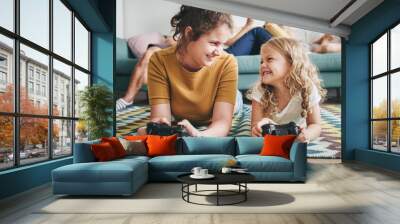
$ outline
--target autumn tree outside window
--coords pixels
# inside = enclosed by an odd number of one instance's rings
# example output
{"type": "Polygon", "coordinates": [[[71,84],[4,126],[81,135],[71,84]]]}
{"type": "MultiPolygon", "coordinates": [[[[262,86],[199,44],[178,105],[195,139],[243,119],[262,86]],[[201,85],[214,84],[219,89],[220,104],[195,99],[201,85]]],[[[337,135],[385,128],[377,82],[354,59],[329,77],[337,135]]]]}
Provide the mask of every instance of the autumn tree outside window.
{"type": "Polygon", "coordinates": [[[370,46],[371,64],[370,84],[371,88],[370,92],[371,98],[371,112],[370,116],[371,132],[371,149],[376,150],[394,153],[400,153],[400,66],[400,24],[396,24],[372,42],[370,46]]]}
{"type": "Polygon", "coordinates": [[[1,11],[0,16],[0,171],[26,165],[64,157],[72,155],[74,142],[87,140],[87,131],[85,125],[78,123],[79,115],[79,92],[90,85],[90,48],[90,32],[87,26],[64,0],[0,0],[0,7],[1,11]]]}

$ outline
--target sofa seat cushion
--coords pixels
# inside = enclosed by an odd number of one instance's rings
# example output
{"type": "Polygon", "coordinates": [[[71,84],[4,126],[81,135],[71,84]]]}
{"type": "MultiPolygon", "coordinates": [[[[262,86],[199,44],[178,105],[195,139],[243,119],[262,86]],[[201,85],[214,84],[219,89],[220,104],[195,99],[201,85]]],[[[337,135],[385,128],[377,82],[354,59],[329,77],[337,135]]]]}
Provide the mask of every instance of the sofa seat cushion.
{"type": "Polygon", "coordinates": [[[126,157],[112,161],[114,163],[122,164],[126,164],[126,165],[131,167],[134,168],[137,166],[137,162],[139,161],[143,163],[147,163],[150,158],[146,156],[128,156],[126,157]]]}
{"type": "Polygon", "coordinates": [[[100,162],[80,163],[72,164],[57,168],[52,172],[53,176],[53,181],[62,182],[131,182],[133,176],[143,172],[143,175],[147,176],[147,164],[144,158],[142,159],[124,159],[112,161],[104,162],[100,162]]]}
{"type": "Polygon", "coordinates": [[[150,157],[144,156],[132,155],[128,155],[130,156],[127,156],[123,158],[116,160],[114,161],[125,161],[129,162],[133,160],[138,160],[146,162],[150,159],[150,157]]]}
{"type": "Polygon", "coordinates": [[[208,171],[214,172],[218,171],[226,164],[228,160],[235,159],[232,155],[212,154],[206,154],[204,155],[183,155],[165,156],[161,156],[155,157],[149,160],[149,168],[150,172],[155,172],[159,171],[166,172],[191,172],[192,167],[200,167],[205,168],[210,170],[208,171]]]}
{"type": "Polygon", "coordinates": [[[322,86],[322,87],[327,88],[340,88],[341,86],[341,73],[340,71],[338,72],[320,72],[319,77],[322,81],[323,79],[322,86]]]}
{"type": "Polygon", "coordinates": [[[249,172],[292,172],[293,170],[293,165],[291,161],[282,157],[272,156],[249,155],[239,155],[235,157],[238,161],[241,168],[247,168],[249,172]]]}
{"type": "Polygon", "coordinates": [[[238,89],[242,91],[250,89],[256,84],[259,79],[259,74],[257,73],[251,73],[249,74],[241,74],[239,75],[238,84],[238,89]]]}

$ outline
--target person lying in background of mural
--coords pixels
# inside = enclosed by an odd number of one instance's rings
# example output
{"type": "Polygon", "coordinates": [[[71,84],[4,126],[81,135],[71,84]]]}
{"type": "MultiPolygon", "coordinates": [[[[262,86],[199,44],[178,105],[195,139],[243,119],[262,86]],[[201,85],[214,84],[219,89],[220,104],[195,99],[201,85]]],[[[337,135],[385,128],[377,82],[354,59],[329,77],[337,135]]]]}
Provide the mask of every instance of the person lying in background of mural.
{"type": "Polygon", "coordinates": [[[128,39],[128,45],[133,54],[139,59],[133,71],[132,71],[127,91],[126,91],[124,96],[120,98],[116,101],[116,110],[120,111],[133,104],[134,99],[143,84],[147,84],[147,69],[150,58],[154,52],[159,50],[176,44],[175,40],[170,36],[163,35],[157,32],[151,32],[134,36],[128,39]]]}
{"type": "Polygon", "coordinates": [[[301,42],[305,47],[307,51],[318,53],[326,53],[341,52],[341,41],[340,37],[331,34],[327,34],[306,30],[294,27],[285,26],[281,27],[286,31],[289,36],[301,42]]]}
{"type": "Polygon", "coordinates": [[[340,37],[329,34],[323,34],[321,37],[316,40],[311,44],[310,49],[312,52],[321,53],[341,52],[341,42],[340,37]]]}
{"type": "Polygon", "coordinates": [[[248,98],[252,100],[252,109],[251,124],[253,136],[261,136],[261,127],[265,124],[269,123],[276,124],[285,124],[290,122],[294,122],[300,127],[301,131],[297,138],[298,141],[304,142],[308,142],[315,139],[320,135],[321,129],[320,100],[326,96],[326,91],[322,88],[316,67],[312,64],[304,47],[299,41],[291,38],[274,38],[262,45],[261,51],[260,80],[248,94],[248,98]]]}
{"type": "Polygon", "coordinates": [[[245,25],[231,38],[224,44],[228,47],[225,50],[225,51],[236,56],[247,55],[259,55],[261,46],[263,44],[271,38],[274,37],[290,37],[286,31],[276,24],[266,22],[263,27],[254,27],[254,20],[250,18],[247,18],[245,25]]]}
{"type": "MultiPolygon", "coordinates": [[[[148,92],[151,109],[151,121],[154,122],[170,124],[174,120],[178,122],[190,136],[224,136],[228,135],[231,125],[233,112],[241,109],[242,99],[237,89],[238,71],[237,61],[233,55],[226,53],[223,49],[224,44],[232,34],[232,20],[229,14],[217,12],[183,5],[180,10],[171,20],[171,24],[174,29],[173,37],[177,39],[177,45],[155,52],[151,58],[148,67],[148,92]],[[199,131],[198,126],[208,126],[205,130],[199,131]]],[[[138,128],[138,135],[146,134],[146,127],[138,128]]]]}
{"type": "Polygon", "coordinates": [[[263,27],[254,27],[254,20],[250,18],[247,18],[245,25],[232,37],[224,44],[227,46],[226,51],[236,56],[247,55],[259,55],[261,46],[263,44],[273,37],[290,37],[303,42],[311,52],[321,53],[340,52],[341,50],[341,41],[339,37],[331,34],[323,34],[286,26],[280,26],[274,23],[266,22],[263,27]],[[308,32],[310,36],[313,36],[313,39],[309,41],[304,38],[304,32],[308,32]]]}

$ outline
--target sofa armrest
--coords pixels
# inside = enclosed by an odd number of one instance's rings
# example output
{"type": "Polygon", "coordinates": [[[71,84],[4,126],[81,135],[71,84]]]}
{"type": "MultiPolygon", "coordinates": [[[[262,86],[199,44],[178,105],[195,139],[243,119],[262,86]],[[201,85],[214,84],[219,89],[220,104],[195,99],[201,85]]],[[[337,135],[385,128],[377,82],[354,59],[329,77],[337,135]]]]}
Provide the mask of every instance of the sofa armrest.
{"type": "Polygon", "coordinates": [[[79,143],[75,143],[74,147],[73,158],[73,163],[78,163],[95,162],[96,160],[91,150],[91,145],[94,144],[100,143],[100,140],[96,140],[94,141],[79,143]]]}
{"type": "Polygon", "coordinates": [[[115,44],[116,52],[116,59],[117,61],[122,59],[135,58],[137,57],[130,51],[128,44],[126,40],[121,38],[116,38],[116,46],[115,44]]]}
{"type": "Polygon", "coordinates": [[[294,173],[293,177],[295,181],[304,181],[306,180],[307,160],[307,144],[305,143],[298,142],[294,142],[291,148],[290,153],[290,159],[293,163],[293,173],[294,173]]]}
{"type": "Polygon", "coordinates": [[[130,58],[126,58],[124,59],[120,59],[116,61],[116,76],[127,76],[129,79],[135,67],[138,62],[138,59],[130,58]]]}

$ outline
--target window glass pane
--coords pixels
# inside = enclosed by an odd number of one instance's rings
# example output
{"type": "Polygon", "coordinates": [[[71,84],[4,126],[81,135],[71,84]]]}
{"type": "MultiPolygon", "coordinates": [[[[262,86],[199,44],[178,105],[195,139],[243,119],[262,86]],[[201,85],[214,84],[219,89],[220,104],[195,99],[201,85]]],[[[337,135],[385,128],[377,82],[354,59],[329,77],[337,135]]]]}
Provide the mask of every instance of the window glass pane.
{"type": "Polygon", "coordinates": [[[71,41],[72,35],[72,26],[71,22],[72,14],[70,10],[59,0],[53,0],[53,18],[54,16],[53,25],[53,51],[71,61],[71,51],[72,45],[71,41]]]}
{"type": "Polygon", "coordinates": [[[48,56],[21,44],[20,63],[20,107],[21,113],[29,114],[33,114],[48,115],[48,106],[49,102],[48,91],[48,63],[49,59],[48,56]]]}
{"type": "Polygon", "coordinates": [[[391,30],[391,69],[394,69],[400,67],[400,24],[391,30]]]}
{"type": "Polygon", "coordinates": [[[385,76],[373,80],[373,91],[372,95],[373,99],[372,98],[373,104],[373,114],[372,118],[387,118],[387,77],[385,76]]]}
{"type": "Polygon", "coordinates": [[[86,123],[84,120],[78,120],[80,121],[75,121],[75,143],[80,142],[84,142],[88,140],[88,131],[86,123]]]}
{"type": "Polygon", "coordinates": [[[13,3],[15,1],[11,0],[0,0],[0,26],[9,30],[11,31],[15,30],[13,28],[14,8],[13,3]]]}
{"type": "Polygon", "coordinates": [[[13,40],[2,35],[0,35],[0,112],[14,112],[14,88],[13,57],[13,40]]]}
{"type": "Polygon", "coordinates": [[[374,43],[373,46],[372,58],[373,76],[387,71],[387,34],[385,34],[374,43]]]}
{"type": "Polygon", "coordinates": [[[48,48],[49,42],[49,0],[34,0],[36,1],[28,0],[20,0],[20,31],[22,36],[31,41],[43,47],[48,48]]]}
{"type": "Polygon", "coordinates": [[[13,123],[13,118],[10,116],[0,116],[0,166],[0,170],[3,169],[7,168],[12,167],[14,163],[13,148],[13,128],[14,130],[13,123]]]}
{"type": "Polygon", "coordinates": [[[384,151],[387,151],[387,121],[373,121],[372,124],[372,130],[373,136],[372,134],[373,145],[373,149],[384,151]]]}
{"type": "Polygon", "coordinates": [[[43,160],[49,159],[48,148],[48,119],[39,118],[21,117],[20,120],[20,163],[25,164],[37,162],[43,160]]]}
{"type": "Polygon", "coordinates": [[[81,70],[75,69],[75,117],[79,117],[81,113],[80,102],[80,92],[84,90],[86,86],[90,85],[89,84],[89,75],[80,71],[81,70]]]}
{"type": "Polygon", "coordinates": [[[53,120],[53,136],[52,134],[53,140],[53,157],[59,157],[72,154],[72,121],[70,120],[53,120]]]}
{"type": "Polygon", "coordinates": [[[391,121],[391,141],[392,143],[391,148],[391,152],[393,152],[400,153],[400,120],[393,120],[395,121],[391,121]]]}
{"type": "Polygon", "coordinates": [[[84,68],[89,70],[89,33],[86,29],[80,22],[76,17],[75,20],[75,63],[79,65],[84,68]]]}
{"type": "Polygon", "coordinates": [[[400,76],[400,72],[398,72],[394,74],[391,74],[391,116],[394,117],[400,118],[400,76]]]}
{"type": "Polygon", "coordinates": [[[53,98],[53,115],[67,117],[72,117],[72,83],[71,66],[65,64],[59,61],[54,59],[53,62],[53,92],[52,90],[53,98]]]}

